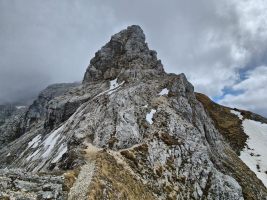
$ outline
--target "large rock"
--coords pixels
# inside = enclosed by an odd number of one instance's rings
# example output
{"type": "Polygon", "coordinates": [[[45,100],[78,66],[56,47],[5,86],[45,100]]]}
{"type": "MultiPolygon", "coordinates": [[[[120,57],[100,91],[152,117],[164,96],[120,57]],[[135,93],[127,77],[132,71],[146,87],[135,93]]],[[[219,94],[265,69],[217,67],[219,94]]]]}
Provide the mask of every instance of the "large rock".
{"type": "Polygon", "coordinates": [[[62,176],[48,175],[40,175],[34,174],[17,169],[8,170],[3,168],[0,172],[0,199],[18,199],[37,200],[35,199],[44,200],[53,199],[62,200],[66,198],[66,192],[63,188],[64,182],[62,176]]]}
{"type": "Polygon", "coordinates": [[[115,79],[120,73],[120,76],[129,79],[140,79],[144,77],[148,78],[151,76],[159,75],[165,72],[160,60],[157,59],[157,54],[155,51],[149,50],[147,43],[145,41],[145,36],[142,29],[138,26],[134,25],[112,36],[110,41],[96,53],[94,58],[92,59],[88,68],[85,74],[83,82],[85,83],[107,79],[115,79]]]}
{"type": "Polygon", "coordinates": [[[23,124],[22,124],[27,107],[25,106],[5,105],[0,105],[0,149],[6,145],[19,137],[23,134],[23,124]]]}

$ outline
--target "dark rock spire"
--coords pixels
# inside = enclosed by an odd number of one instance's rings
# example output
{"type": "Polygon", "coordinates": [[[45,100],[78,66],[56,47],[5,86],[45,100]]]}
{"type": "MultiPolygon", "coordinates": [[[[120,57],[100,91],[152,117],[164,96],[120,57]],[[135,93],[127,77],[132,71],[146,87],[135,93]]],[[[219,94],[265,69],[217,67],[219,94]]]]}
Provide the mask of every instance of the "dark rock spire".
{"type": "Polygon", "coordinates": [[[164,70],[160,60],[157,59],[157,53],[154,51],[149,49],[147,44],[145,41],[145,36],[142,29],[136,25],[132,25],[116,34],[112,36],[110,41],[98,51],[96,53],[94,58],[90,62],[90,64],[85,74],[83,82],[91,82],[106,79],[112,79],[118,77],[119,75],[125,78],[132,79],[139,79],[144,77],[148,77],[152,75],[159,75],[164,73],[164,70]]]}

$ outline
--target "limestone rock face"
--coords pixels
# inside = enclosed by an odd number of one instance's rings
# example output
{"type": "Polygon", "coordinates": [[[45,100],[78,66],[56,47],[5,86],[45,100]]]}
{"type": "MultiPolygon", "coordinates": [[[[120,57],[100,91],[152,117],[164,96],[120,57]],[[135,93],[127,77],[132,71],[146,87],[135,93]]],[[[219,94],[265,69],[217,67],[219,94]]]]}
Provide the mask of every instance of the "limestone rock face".
{"type": "Polygon", "coordinates": [[[83,82],[85,83],[107,79],[114,79],[118,77],[118,76],[129,79],[140,79],[144,77],[149,78],[152,74],[153,76],[163,74],[164,70],[160,60],[157,59],[157,54],[155,51],[149,50],[147,43],[145,43],[145,36],[142,29],[138,26],[134,25],[112,36],[110,41],[96,53],[94,58],[92,59],[88,68],[85,74],[83,82]]]}
{"type": "Polygon", "coordinates": [[[17,106],[17,107],[13,105],[0,105],[0,149],[12,141],[21,136],[23,132],[23,128],[22,121],[27,109],[25,106],[17,106]]]}
{"type": "Polygon", "coordinates": [[[44,118],[46,121],[46,125],[54,126],[52,125],[54,124],[50,124],[54,117],[56,121],[60,121],[61,120],[63,116],[53,116],[51,115],[56,115],[56,110],[60,108],[58,106],[56,109],[52,109],[56,107],[53,105],[51,105],[50,101],[70,90],[74,87],[80,85],[77,83],[65,83],[61,84],[56,84],[48,86],[47,88],[40,93],[38,97],[29,108],[26,115],[25,120],[25,126],[30,127],[35,123],[36,123],[43,120],[44,118]],[[53,110],[55,112],[52,114],[53,110]]]}
{"type": "MultiPolygon", "coordinates": [[[[19,168],[40,178],[43,173],[47,176],[53,174],[59,178],[64,177],[63,182],[57,182],[61,187],[57,187],[56,194],[67,194],[67,196],[60,195],[60,198],[75,199],[208,199],[232,199],[236,200],[247,199],[267,199],[267,190],[263,185],[245,165],[217,129],[212,119],[195,96],[194,87],[187,80],[184,74],[166,74],[154,51],[149,50],[143,32],[139,26],[131,26],[112,37],[109,43],[102,47],[91,61],[84,77],[83,84],[73,85],[50,95],[41,95],[25,114],[25,131],[21,136],[4,147],[0,149],[0,168],[6,168],[7,172],[0,174],[0,184],[9,179],[9,170],[19,168]],[[239,179],[243,176],[252,177],[255,182],[247,182],[239,179]],[[247,192],[242,192],[245,187],[247,192]],[[234,171],[241,169],[245,171],[234,171]]],[[[30,189],[23,193],[35,195],[41,194],[40,199],[57,199],[54,194],[48,193],[42,188],[38,188],[35,193],[30,189]]],[[[29,188],[30,183],[24,183],[24,179],[19,182],[22,188],[29,188]]],[[[19,190],[11,188],[5,195],[13,195],[19,190]]]]}

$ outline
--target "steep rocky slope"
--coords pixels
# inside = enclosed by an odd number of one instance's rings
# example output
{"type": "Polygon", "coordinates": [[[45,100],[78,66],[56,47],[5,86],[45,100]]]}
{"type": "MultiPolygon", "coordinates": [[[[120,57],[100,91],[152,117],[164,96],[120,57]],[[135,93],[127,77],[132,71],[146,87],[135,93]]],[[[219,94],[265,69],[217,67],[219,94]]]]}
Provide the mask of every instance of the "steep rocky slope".
{"type": "Polygon", "coordinates": [[[245,147],[246,139],[247,141],[247,136],[244,132],[241,123],[242,123],[240,119],[233,113],[230,111],[234,109],[232,109],[224,106],[222,106],[212,101],[205,95],[200,93],[196,93],[196,98],[201,102],[208,113],[214,122],[214,123],[216,127],[230,145],[233,150],[238,154],[240,154],[240,151],[245,147]]]}
{"type": "Polygon", "coordinates": [[[0,105],[0,149],[23,134],[21,130],[22,125],[23,126],[21,122],[22,122],[24,116],[27,108],[23,106],[7,105],[0,105]]]}
{"type": "Polygon", "coordinates": [[[242,125],[242,120],[236,115],[236,111],[237,113],[239,112],[243,118],[244,119],[252,120],[267,124],[267,119],[257,114],[248,111],[235,108],[231,108],[224,106],[218,104],[214,102],[205,95],[200,93],[195,93],[196,97],[203,105],[205,109],[210,116],[214,122],[216,127],[239,156],[241,150],[244,148],[248,137],[244,131],[242,125]]]}
{"type": "MultiPolygon", "coordinates": [[[[247,111],[234,108],[225,107],[215,103],[206,96],[200,93],[196,93],[197,98],[204,106],[208,114],[210,115],[214,122],[216,127],[226,140],[250,169],[255,173],[260,180],[267,186],[267,162],[266,164],[267,156],[266,152],[267,138],[267,119],[257,114],[247,111]]],[[[237,179],[241,179],[241,183],[247,179],[247,181],[252,181],[241,175],[237,179]]],[[[244,170],[242,166],[238,171],[244,170]]],[[[252,182],[256,182],[255,177],[252,182]]],[[[247,191],[244,187],[242,191],[247,191]]]]}
{"type": "Polygon", "coordinates": [[[97,52],[86,71],[82,84],[69,85],[48,96],[43,92],[26,113],[22,121],[23,127],[23,134],[0,150],[0,167],[6,170],[0,171],[0,198],[19,198],[23,195],[29,199],[156,199],[267,199],[267,190],[263,184],[256,176],[241,160],[237,154],[246,140],[239,142],[237,137],[233,137],[240,146],[236,148],[230,141],[231,137],[226,137],[226,133],[222,132],[215,119],[210,113],[206,111],[202,104],[196,97],[193,86],[188,82],[184,74],[166,74],[156,52],[149,49],[145,41],[145,36],[140,26],[131,26],[126,29],[112,36],[110,41],[97,52]],[[34,187],[32,183],[46,181],[49,177],[54,177],[51,183],[53,187],[34,187]],[[12,188],[8,185],[7,181],[12,182],[12,188]],[[27,179],[21,174],[27,174],[27,179]],[[21,183],[19,188],[17,182],[21,183]]]}

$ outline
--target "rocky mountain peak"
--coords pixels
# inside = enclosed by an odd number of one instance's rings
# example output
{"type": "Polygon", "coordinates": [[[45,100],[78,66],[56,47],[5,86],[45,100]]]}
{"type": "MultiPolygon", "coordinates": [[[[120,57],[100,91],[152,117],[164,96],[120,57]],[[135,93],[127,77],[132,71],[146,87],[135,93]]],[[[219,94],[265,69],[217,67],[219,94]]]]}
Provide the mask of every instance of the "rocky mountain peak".
{"type": "Polygon", "coordinates": [[[126,79],[129,81],[132,80],[141,79],[145,77],[152,77],[164,74],[164,70],[160,60],[157,59],[157,53],[149,48],[145,40],[145,35],[143,31],[140,27],[141,26],[133,25],[124,30],[112,36],[109,42],[98,51],[96,52],[95,57],[91,59],[90,64],[86,71],[83,82],[85,83],[97,81],[102,80],[108,80],[117,78],[126,79]]]}
{"type": "Polygon", "coordinates": [[[267,119],[263,119],[256,115],[243,111],[224,107],[213,103],[203,95],[195,94],[193,86],[187,80],[184,74],[166,74],[161,63],[157,58],[156,52],[149,49],[145,41],[145,36],[140,26],[131,26],[112,36],[110,41],[96,53],[87,70],[82,84],[58,84],[50,86],[43,91],[29,108],[19,109],[24,114],[7,116],[5,111],[0,131],[0,199],[22,199],[37,200],[53,199],[62,200],[109,199],[113,200],[134,199],[160,200],[164,199],[247,200],[267,199],[266,177],[265,158],[266,154],[254,144],[261,146],[266,139],[261,142],[247,143],[246,138],[259,138],[257,130],[267,130],[267,126],[257,122],[267,123],[267,119]],[[246,127],[255,127],[247,132],[246,127]]]}

